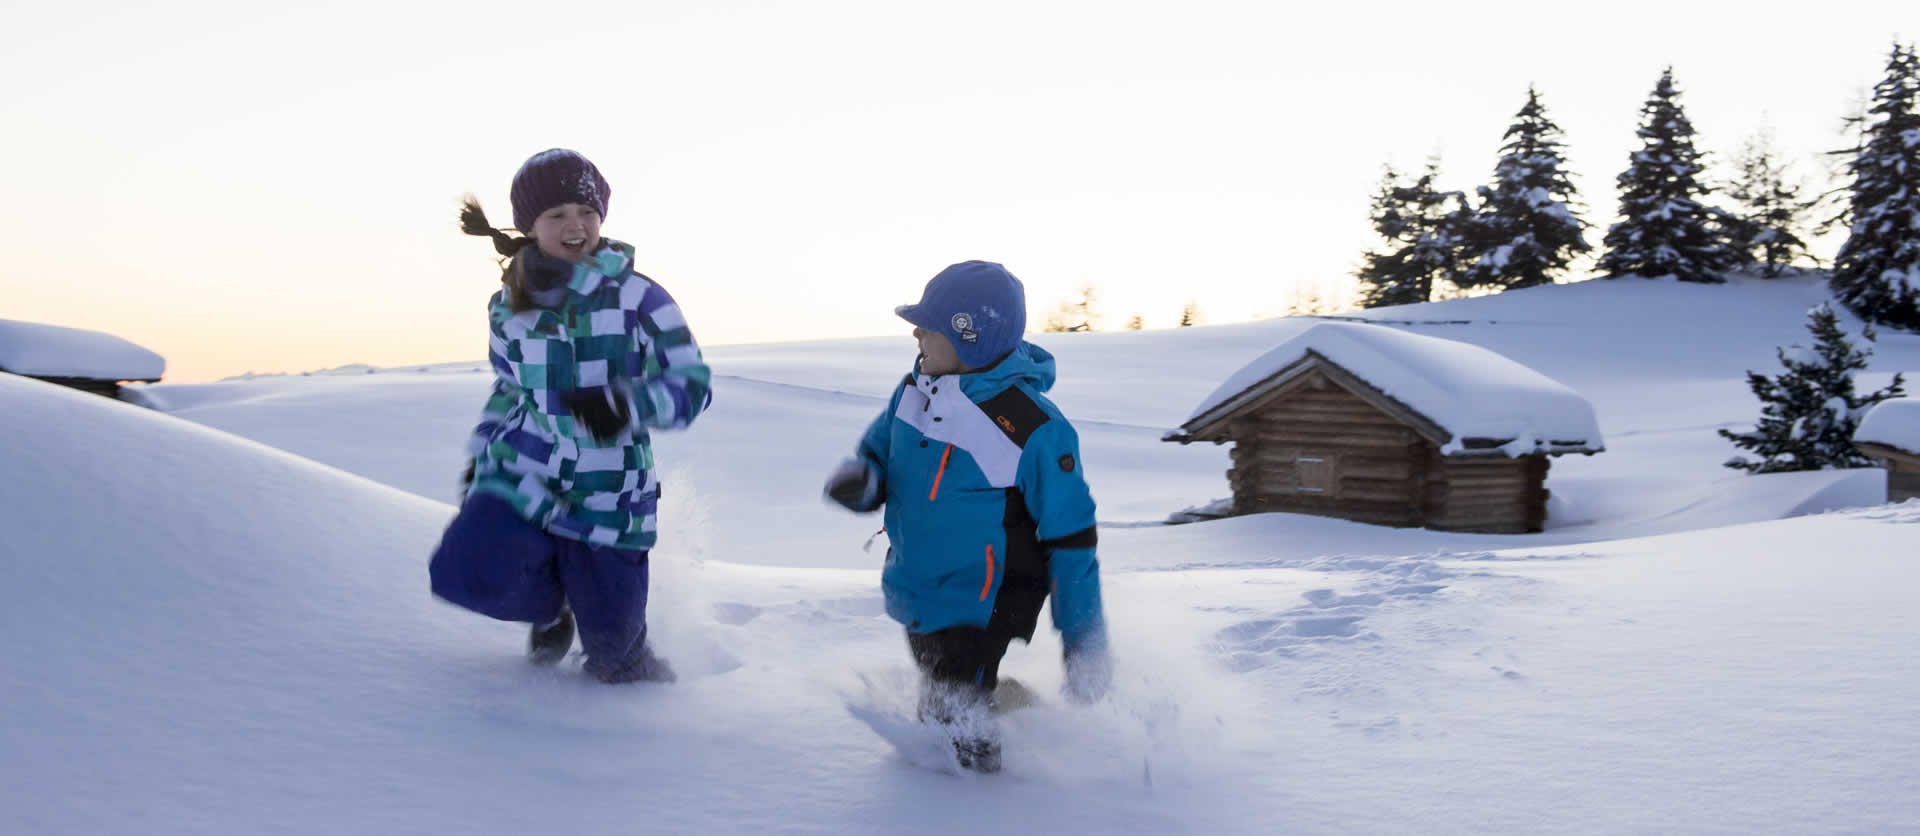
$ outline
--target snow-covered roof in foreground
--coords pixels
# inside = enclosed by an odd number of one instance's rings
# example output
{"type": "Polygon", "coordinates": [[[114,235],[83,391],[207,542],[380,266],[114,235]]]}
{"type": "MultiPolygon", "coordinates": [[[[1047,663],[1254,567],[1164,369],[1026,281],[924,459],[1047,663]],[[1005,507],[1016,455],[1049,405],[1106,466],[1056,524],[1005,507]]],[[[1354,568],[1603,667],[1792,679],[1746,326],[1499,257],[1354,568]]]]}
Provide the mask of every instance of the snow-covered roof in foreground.
{"type": "Polygon", "coordinates": [[[1211,424],[1267,393],[1283,373],[1316,353],[1451,435],[1441,448],[1443,454],[1498,452],[1512,457],[1541,452],[1596,452],[1605,448],[1592,405],[1576,392],[1536,371],[1480,346],[1414,334],[1379,325],[1327,321],[1311,327],[1239,370],[1198,405],[1182,428],[1189,433],[1211,424]]]}
{"type": "Polygon", "coordinates": [[[1876,444],[1914,455],[1920,455],[1920,400],[1900,398],[1881,402],[1870,409],[1855,432],[1853,440],[1857,444],[1876,444]]]}
{"type": "Polygon", "coordinates": [[[39,377],[69,377],[108,380],[159,380],[163,375],[166,361],[160,355],[119,337],[100,332],[42,324],[0,319],[0,371],[39,377]]]}

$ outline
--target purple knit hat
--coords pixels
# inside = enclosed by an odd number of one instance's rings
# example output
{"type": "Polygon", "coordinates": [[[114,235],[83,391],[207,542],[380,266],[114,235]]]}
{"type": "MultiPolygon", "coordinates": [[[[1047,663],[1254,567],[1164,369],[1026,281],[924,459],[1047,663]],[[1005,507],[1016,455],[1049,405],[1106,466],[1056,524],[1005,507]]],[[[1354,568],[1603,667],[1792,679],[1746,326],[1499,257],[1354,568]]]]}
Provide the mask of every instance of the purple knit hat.
{"type": "Polygon", "coordinates": [[[515,229],[528,235],[537,217],[549,209],[567,203],[577,203],[594,207],[604,220],[611,188],[594,164],[575,151],[556,148],[541,152],[529,158],[519,169],[512,180],[511,193],[515,229]]]}

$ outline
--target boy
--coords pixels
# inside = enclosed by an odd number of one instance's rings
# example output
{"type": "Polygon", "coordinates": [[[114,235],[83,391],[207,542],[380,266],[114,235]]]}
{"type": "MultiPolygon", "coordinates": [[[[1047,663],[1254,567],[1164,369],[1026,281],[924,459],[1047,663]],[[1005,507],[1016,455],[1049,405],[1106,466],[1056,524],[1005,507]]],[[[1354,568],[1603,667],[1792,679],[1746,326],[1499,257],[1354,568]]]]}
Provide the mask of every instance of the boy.
{"type": "Polygon", "coordinates": [[[1055,381],[1054,360],[1046,351],[1022,340],[1025,324],[1025,292],[1018,279],[997,263],[970,261],[950,266],[928,282],[920,302],[895,311],[913,325],[921,356],[859,443],[857,456],[841,464],[825,485],[827,497],[855,512],[871,512],[883,506],[890,547],[882,577],[887,613],[906,628],[910,650],[924,676],[920,716],[948,727],[961,765],[982,773],[1000,769],[1000,748],[988,710],[1000,662],[1012,639],[1031,640],[1042,604],[1052,595],[1054,625],[1064,636],[1067,697],[1083,703],[1101,699],[1112,679],[1096,558],[1095,506],[1083,476],[1075,429],[1043,394],[1055,381]]]}

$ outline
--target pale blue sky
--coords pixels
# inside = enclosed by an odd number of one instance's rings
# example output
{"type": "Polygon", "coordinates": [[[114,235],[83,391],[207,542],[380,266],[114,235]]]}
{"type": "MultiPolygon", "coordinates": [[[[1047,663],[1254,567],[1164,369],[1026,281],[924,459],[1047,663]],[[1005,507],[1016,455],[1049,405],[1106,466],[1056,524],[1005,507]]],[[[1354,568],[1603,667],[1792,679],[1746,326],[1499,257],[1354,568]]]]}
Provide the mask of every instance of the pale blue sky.
{"type": "Polygon", "coordinates": [[[457,234],[455,200],[470,189],[505,223],[507,182],[523,157],[552,145],[576,148],[597,161],[615,189],[605,233],[637,244],[640,267],[673,290],[706,344],[900,333],[903,356],[913,349],[890,310],[950,261],[1000,259],[1026,280],[1034,323],[1081,282],[1103,290],[1110,327],[1135,313],[1168,327],[1190,297],[1216,322],[1280,313],[1303,283],[1340,291],[1369,236],[1365,207],[1384,161],[1412,167],[1439,151],[1449,187],[1477,185],[1490,173],[1501,133],[1533,82],[1564,129],[1597,240],[1615,210],[1612,182],[1632,145],[1638,109],[1665,64],[1674,64],[1704,148],[1725,155],[1765,122],[1812,176],[1815,152],[1836,146],[1838,120],[1880,74],[1903,2],[1827,2],[1810,14],[1766,18],[1730,4],[1317,4],[1304,10],[1252,2],[977,2],[958,6],[858,0],[668,3],[329,3],[324,11],[235,2],[26,4],[1,0],[0,223],[10,257],[0,269],[0,317],[108,329],[167,355],[171,381],[364,362],[388,365],[474,359],[484,355],[484,304],[497,276],[486,241],[457,234]]]}

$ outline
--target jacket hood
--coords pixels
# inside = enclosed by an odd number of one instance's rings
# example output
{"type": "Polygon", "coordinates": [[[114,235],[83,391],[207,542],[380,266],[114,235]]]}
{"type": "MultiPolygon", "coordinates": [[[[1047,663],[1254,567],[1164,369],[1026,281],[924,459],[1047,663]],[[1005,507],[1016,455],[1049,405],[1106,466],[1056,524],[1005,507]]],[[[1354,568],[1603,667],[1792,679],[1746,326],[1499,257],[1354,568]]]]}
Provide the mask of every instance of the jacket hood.
{"type": "Polygon", "coordinates": [[[1056,381],[1056,364],[1053,355],[1036,345],[1023,341],[1003,359],[993,366],[959,375],[962,391],[975,400],[990,397],[1017,383],[1025,383],[1035,391],[1045,393],[1056,381]]]}

